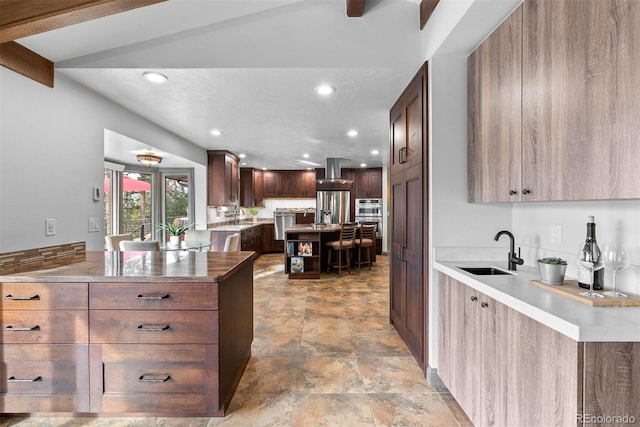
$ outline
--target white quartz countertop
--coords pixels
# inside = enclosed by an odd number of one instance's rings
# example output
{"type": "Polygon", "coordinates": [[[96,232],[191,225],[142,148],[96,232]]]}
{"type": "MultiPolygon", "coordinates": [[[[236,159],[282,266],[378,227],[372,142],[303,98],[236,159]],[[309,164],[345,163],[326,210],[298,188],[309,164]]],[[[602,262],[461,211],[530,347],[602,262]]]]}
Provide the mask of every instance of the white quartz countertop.
{"type": "Polygon", "coordinates": [[[537,269],[519,265],[515,275],[501,275],[489,276],[473,275],[457,267],[479,267],[492,266],[506,270],[506,263],[483,261],[436,261],[434,265],[435,269],[529,317],[579,342],[640,342],[640,307],[592,307],[535,286],[528,282],[532,279],[539,279],[537,269]]]}

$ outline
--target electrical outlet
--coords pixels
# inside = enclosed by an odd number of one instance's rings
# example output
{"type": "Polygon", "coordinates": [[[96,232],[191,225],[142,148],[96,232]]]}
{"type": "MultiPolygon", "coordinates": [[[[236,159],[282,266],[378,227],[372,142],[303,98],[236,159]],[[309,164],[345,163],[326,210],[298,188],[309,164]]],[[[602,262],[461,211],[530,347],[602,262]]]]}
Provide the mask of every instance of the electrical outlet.
{"type": "Polygon", "coordinates": [[[54,219],[45,219],[45,235],[48,236],[52,236],[56,234],[56,220],[54,219]]]}
{"type": "Polygon", "coordinates": [[[98,218],[89,218],[89,232],[99,232],[100,230],[100,219],[98,218]]]}
{"type": "Polygon", "coordinates": [[[560,246],[562,242],[562,226],[558,224],[552,224],[551,227],[551,233],[550,237],[551,243],[552,244],[560,246]]]}

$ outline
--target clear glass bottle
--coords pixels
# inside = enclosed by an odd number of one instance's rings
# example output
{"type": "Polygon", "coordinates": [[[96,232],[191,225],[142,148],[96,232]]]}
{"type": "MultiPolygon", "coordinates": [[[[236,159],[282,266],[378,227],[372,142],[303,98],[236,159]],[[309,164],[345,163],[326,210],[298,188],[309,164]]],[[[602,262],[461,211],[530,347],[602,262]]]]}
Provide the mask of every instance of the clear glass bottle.
{"type": "MultiPolygon", "coordinates": [[[[578,282],[579,286],[586,289],[590,288],[591,281],[593,276],[593,290],[602,290],[604,287],[604,269],[602,268],[594,271],[592,276],[590,271],[582,266],[578,265],[578,282]]],[[[591,253],[592,259],[601,259],[601,252],[596,240],[596,225],[593,216],[588,216],[586,239],[584,243],[584,248],[591,253]]]]}

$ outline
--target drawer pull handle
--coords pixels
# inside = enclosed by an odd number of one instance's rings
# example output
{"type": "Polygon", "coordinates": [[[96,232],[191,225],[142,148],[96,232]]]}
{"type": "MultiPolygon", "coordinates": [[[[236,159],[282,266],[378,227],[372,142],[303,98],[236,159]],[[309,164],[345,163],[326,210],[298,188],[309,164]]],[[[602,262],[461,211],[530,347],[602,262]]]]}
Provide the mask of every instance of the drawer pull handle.
{"type": "Polygon", "coordinates": [[[36,294],[37,295],[29,296],[14,296],[10,294],[9,294],[5,296],[6,301],[7,300],[22,301],[33,301],[40,300],[40,296],[36,294]]]}
{"type": "Polygon", "coordinates": [[[140,382],[145,382],[156,383],[165,382],[171,379],[170,375],[167,374],[165,377],[153,377],[145,378],[145,373],[138,378],[139,383],[140,382]]]}
{"type": "Polygon", "coordinates": [[[167,299],[171,296],[167,293],[168,294],[160,295],[151,295],[147,296],[139,294],[137,297],[138,300],[149,301],[157,301],[165,299],[167,299]]]}
{"type": "Polygon", "coordinates": [[[481,305],[482,308],[484,308],[488,307],[488,303],[486,302],[482,302],[481,305]]]}
{"type": "Polygon", "coordinates": [[[474,302],[477,301],[477,296],[472,296],[471,295],[470,300],[474,302]]]}
{"type": "Polygon", "coordinates": [[[138,331],[165,331],[169,329],[170,329],[170,325],[166,323],[166,325],[159,326],[147,325],[138,325],[137,328],[138,331]]]}
{"type": "Polygon", "coordinates": [[[27,382],[39,382],[43,381],[41,376],[37,376],[36,378],[30,379],[25,379],[17,378],[14,376],[10,376],[7,381],[10,382],[18,382],[22,383],[27,382]]]}
{"type": "Polygon", "coordinates": [[[38,331],[40,330],[40,326],[38,325],[28,328],[30,327],[20,327],[22,328],[15,327],[11,326],[13,325],[9,325],[4,328],[5,331],[38,331]]]}

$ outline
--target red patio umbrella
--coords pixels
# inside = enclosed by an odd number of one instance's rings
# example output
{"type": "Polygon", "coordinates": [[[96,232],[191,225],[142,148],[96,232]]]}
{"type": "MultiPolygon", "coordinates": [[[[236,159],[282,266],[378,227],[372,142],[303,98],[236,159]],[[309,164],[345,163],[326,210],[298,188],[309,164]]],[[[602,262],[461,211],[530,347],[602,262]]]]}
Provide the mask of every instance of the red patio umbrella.
{"type": "MultiPolygon", "coordinates": [[[[151,190],[151,185],[150,183],[134,179],[127,176],[123,176],[123,192],[145,192],[151,190]]],[[[108,193],[110,189],[110,183],[108,178],[104,178],[104,192],[108,193]]]]}

